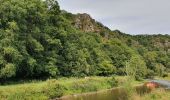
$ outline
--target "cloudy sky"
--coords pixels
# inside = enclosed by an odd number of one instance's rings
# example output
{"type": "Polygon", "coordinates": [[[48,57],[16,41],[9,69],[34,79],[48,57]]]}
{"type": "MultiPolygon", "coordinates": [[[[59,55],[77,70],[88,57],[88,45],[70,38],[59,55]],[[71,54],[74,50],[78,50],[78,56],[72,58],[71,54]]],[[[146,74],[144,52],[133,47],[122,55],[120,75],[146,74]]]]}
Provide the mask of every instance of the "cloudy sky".
{"type": "Polygon", "coordinates": [[[166,34],[170,34],[170,0],[58,0],[61,7],[61,9],[74,13],[86,13],[90,14],[93,18],[107,26],[111,29],[113,30],[118,29],[122,31],[123,32],[131,34],[159,34],[157,33],[166,34]]]}

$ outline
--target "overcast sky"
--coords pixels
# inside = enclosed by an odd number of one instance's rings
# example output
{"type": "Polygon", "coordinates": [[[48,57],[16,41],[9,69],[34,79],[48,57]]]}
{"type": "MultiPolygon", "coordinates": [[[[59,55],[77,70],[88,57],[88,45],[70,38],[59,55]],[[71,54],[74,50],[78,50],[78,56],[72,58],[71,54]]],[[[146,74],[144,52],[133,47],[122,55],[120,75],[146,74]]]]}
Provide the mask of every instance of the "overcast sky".
{"type": "Polygon", "coordinates": [[[106,26],[113,30],[118,29],[123,32],[131,34],[159,34],[157,33],[166,34],[170,34],[170,0],[58,0],[61,8],[67,11],[74,13],[86,13],[90,14],[93,18],[102,23],[106,26]]]}

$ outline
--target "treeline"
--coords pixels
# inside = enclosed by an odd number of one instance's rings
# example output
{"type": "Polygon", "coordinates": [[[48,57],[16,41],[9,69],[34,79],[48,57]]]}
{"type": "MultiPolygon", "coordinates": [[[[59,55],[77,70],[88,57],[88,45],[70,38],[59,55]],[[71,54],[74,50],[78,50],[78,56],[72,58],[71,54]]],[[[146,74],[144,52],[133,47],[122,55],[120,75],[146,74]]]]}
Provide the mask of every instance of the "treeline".
{"type": "Polygon", "coordinates": [[[143,58],[146,64],[149,71],[149,73],[148,74],[153,76],[155,75],[164,76],[168,75],[166,73],[170,71],[169,69],[170,67],[170,63],[169,65],[170,59],[170,36],[168,35],[160,35],[162,34],[154,35],[137,35],[133,36],[122,33],[119,31],[114,31],[114,33],[118,34],[119,37],[118,38],[125,43],[130,47],[136,50],[143,58]]]}
{"type": "MultiPolygon", "coordinates": [[[[101,31],[99,35],[97,32],[84,32],[76,28],[72,25],[72,21],[67,17],[73,17],[69,14],[65,14],[61,11],[57,1],[53,0],[45,0],[47,1],[39,0],[1,0],[0,3],[1,4],[0,9],[0,80],[12,79],[37,78],[45,78],[65,76],[69,77],[72,76],[80,77],[96,75],[98,76],[121,75],[134,75],[136,79],[144,78],[149,75],[164,75],[166,69],[169,69],[170,65],[170,57],[169,50],[163,50],[166,48],[162,47],[155,48],[150,47],[150,40],[144,36],[127,36],[123,34],[118,34],[117,31],[111,33],[105,38],[101,31]]],[[[110,32],[111,31],[105,28],[104,32],[106,31],[110,32]]],[[[169,36],[165,36],[169,42],[169,36]]],[[[152,43],[153,42],[157,40],[158,39],[153,39],[152,43]]]]}

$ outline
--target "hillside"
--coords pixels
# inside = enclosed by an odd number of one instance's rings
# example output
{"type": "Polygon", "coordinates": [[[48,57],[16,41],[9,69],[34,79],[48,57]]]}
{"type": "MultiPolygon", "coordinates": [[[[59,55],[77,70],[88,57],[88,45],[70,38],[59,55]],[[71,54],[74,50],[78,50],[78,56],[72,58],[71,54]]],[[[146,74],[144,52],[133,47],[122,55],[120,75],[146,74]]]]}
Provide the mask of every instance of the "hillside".
{"type": "Polygon", "coordinates": [[[170,65],[169,66],[170,58],[170,36],[168,35],[160,35],[162,34],[154,35],[130,35],[123,33],[118,30],[111,31],[110,29],[98,22],[91,18],[90,15],[83,13],[85,14],[80,14],[74,15],[70,13],[66,12],[64,13],[63,13],[66,17],[66,18],[72,22],[72,24],[75,28],[80,30],[84,32],[91,32],[100,34],[105,40],[115,39],[115,38],[120,40],[123,43],[129,47],[137,52],[145,60],[147,67],[151,73],[156,75],[155,71],[163,68],[164,70],[161,71],[167,70],[168,71],[169,71],[170,65]],[[79,25],[82,27],[77,27],[79,25]],[[68,16],[72,16],[73,17],[68,17],[68,16]],[[81,28],[84,27],[86,28],[81,28]]]}
{"type": "Polygon", "coordinates": [[[51,0],[42,1],[40,0],[31,0],[27,1],[23,0],[1,0],[0,3],[1,4],[0,9],[0,80],[19,79],[23,79],[27,78],[32,79],[40,78],[38,79],[47,78],[54,77],[54,78],[66,76],[67,77],[76,76],[74,77],[95,76],[126,75],[135,75],[135,79],[139,79],[155,75],[164,76],[170,68],[170,35],[141,35],[133,36],[125,34],[117,30],[116,31],[112,31],[108,28],[100,23],[91,18],[89,14],[79,14],[75,15],[65,11],[61,11],[57,1],[51,0]]]}

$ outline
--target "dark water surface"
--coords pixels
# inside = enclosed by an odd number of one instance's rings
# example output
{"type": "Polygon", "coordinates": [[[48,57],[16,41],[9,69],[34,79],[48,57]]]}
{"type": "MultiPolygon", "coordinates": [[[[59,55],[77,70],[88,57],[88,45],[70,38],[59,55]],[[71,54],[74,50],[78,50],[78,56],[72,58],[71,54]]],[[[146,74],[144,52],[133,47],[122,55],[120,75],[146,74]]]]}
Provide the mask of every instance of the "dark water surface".
{"type": "MultiPolygon", "coordinates": [[[[113,89],[100,92],[96,92],[84,94],[77,95],[67,96],[60,99],[58,100],[128,100],[128,97],[126,92],[124,92],[126,91],[120,88],[115,88],[117,89],[113,89]]],[[[140,91],[138,90],[143,88],[139,87],[138,87],[137,90],[140,91]]],[[[140,92],[138,93],[142,93],[144,92],[140,92]]]]}

